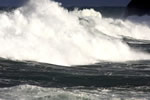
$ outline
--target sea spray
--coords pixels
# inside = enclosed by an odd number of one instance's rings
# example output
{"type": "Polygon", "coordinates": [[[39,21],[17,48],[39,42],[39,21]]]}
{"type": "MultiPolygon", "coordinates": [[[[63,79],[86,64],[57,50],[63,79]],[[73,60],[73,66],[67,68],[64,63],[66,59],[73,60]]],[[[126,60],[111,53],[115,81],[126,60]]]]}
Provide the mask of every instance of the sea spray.
{"type": "Polygon", "coordinates": [[[78,10],[70,12],[62,7],[60,6],[62,5],[53,1],[45,0],[29,0],[29,2],[23,6],[11,12],[4,12],[0,13],[0,57],[15,60],[28,60],[48,63],[62,65],[71,65],[92,64],[97,63],[101,61],[114,61],[116,62],[134,60],[144,60],[150,58],[149,54],[131,48],[121,39],[125,36],[131,37],[137,39],[145,39],[149,40],[148,36],[150,32],[150,29],[148,25],[138,24],[130,21],[116,20],[109,18],[103,18],[101,14],[91,9],[86,9],[79,11],[78,10]]]}

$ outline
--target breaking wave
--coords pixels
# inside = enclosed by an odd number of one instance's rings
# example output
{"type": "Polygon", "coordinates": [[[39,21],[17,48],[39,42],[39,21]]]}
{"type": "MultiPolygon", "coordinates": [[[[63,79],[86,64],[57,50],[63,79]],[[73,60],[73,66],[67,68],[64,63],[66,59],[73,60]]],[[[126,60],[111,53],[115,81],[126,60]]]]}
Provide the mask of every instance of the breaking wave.
{"type": "Polygon", "coordinates": [[[22,7],[18,8],[11,12],[1,12],[0,15],[0,57],[15,60],[29,60],[61,65],[73,65],[90,64],[97,63],[101,61],[112,61],[116,62],[134,60],[144,60],[150,58],[149,54],[139,50],[133,49],[127,45],[125,41],[123,41],[123,37],[130,37],[135,39],[146,40],[150,40],[149,33],[150,35],[150,30],[149,26],[146,21],[142,21],[139,23],[136,22],[136,20],[141,20],[146,18],[150,18],[149,16],[144,16],[139,18],[137,17],[130,17],[129,20],[125,20],[117,19],[117,20],[110,18],[103,18],[100,12],[97,12],[92,9],[88,9],[80,10],[69,11],[61,6],[62,5],[54,1],[44,0],[29,0],[29,2],[22,7]]]}

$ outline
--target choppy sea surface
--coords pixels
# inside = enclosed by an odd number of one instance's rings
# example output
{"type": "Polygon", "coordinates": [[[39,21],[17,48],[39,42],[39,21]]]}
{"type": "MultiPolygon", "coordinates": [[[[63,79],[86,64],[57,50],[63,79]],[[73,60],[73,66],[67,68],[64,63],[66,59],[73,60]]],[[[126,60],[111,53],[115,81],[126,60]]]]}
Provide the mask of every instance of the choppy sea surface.
{"type": "Polygon", "coordinates": [[[124,19],[123,14],[125,8],[116,9],[118,8],[99,8],[85,7],[77,9],[71,8],[66,9],[56,2],[47,0],[30,0],[25,5],[14,9],[4,9],[0,11],[0,100],[150,100],[150,36],[149,38],[150,30],[150,16],[146,15],[140,16],[129,16],[124,19]],[[107,12],[112,11],[111,14],[107,12]]]}

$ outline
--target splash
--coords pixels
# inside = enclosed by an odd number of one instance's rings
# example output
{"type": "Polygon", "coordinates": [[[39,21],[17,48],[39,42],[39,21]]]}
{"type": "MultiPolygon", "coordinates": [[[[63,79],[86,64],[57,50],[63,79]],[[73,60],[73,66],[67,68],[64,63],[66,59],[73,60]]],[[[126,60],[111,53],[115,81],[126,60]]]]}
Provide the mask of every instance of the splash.
{"type": "Polygon", "coordinates": [[[45,62],[53,64],[64,65],[72,65],[91,64],[96,63],[102,61],[125,61],[132,60],[149,59],[150,56],[146,53],[131,49],[126,43],[122,42],[122,36],[128,36],[139,39],[150,39],[146,36],[148,36],[150,32],[150,28],[146,25],[141,24],[137,24],[130,21],[116,20],[109,18],[110,19],[103,18],[101,14],[97,12],[92,9],[85,9],[79,12],[78,10],[70,12],[62,7],[59,3],[53,1],[45,0],[30,0],[27,4],[11,12],[4,12],[0,13],[0,57],[15,60],[29,60],[34,61],[45,62]]]}

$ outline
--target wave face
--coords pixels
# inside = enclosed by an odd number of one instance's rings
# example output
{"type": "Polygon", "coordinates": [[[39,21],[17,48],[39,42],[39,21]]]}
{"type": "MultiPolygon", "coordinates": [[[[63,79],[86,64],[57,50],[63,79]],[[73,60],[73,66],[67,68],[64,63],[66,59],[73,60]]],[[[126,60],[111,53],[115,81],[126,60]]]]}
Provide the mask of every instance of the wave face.
{"type": "Polygon", "coordinates": [[[103,18],[100,12],[97,12],[92,9],[77,10],[69,12],[68,10],[63,8],[60,4],[53,1],[45,0],[30,0],[27,4],[11,12],[0,12],[0,43],[1,47],[0,52],[0,57],[15,60],[29,60],[34,61],[45,62],[53,64],[64,65],[73,65],[90,64],[97,63],[101,61],[106,61],[119,62],[133,60],[145,60],[150,58],[149,54],[139,50],[131,48],[123,39],[125,37],[129,37],[135,39],[146,40],[150,40],[149,36],[150,30],[149,26],[146,21],[141,23],[134,22],[135,19],[140,21],[146,18],[149,19],[148,15],[141,18],[136,17],[134,18],[132,17],[125,21],[121,20],[115,20],[111,18],[103,18]],[[130,20],[134,19],[133,21],[130,20]]]}

